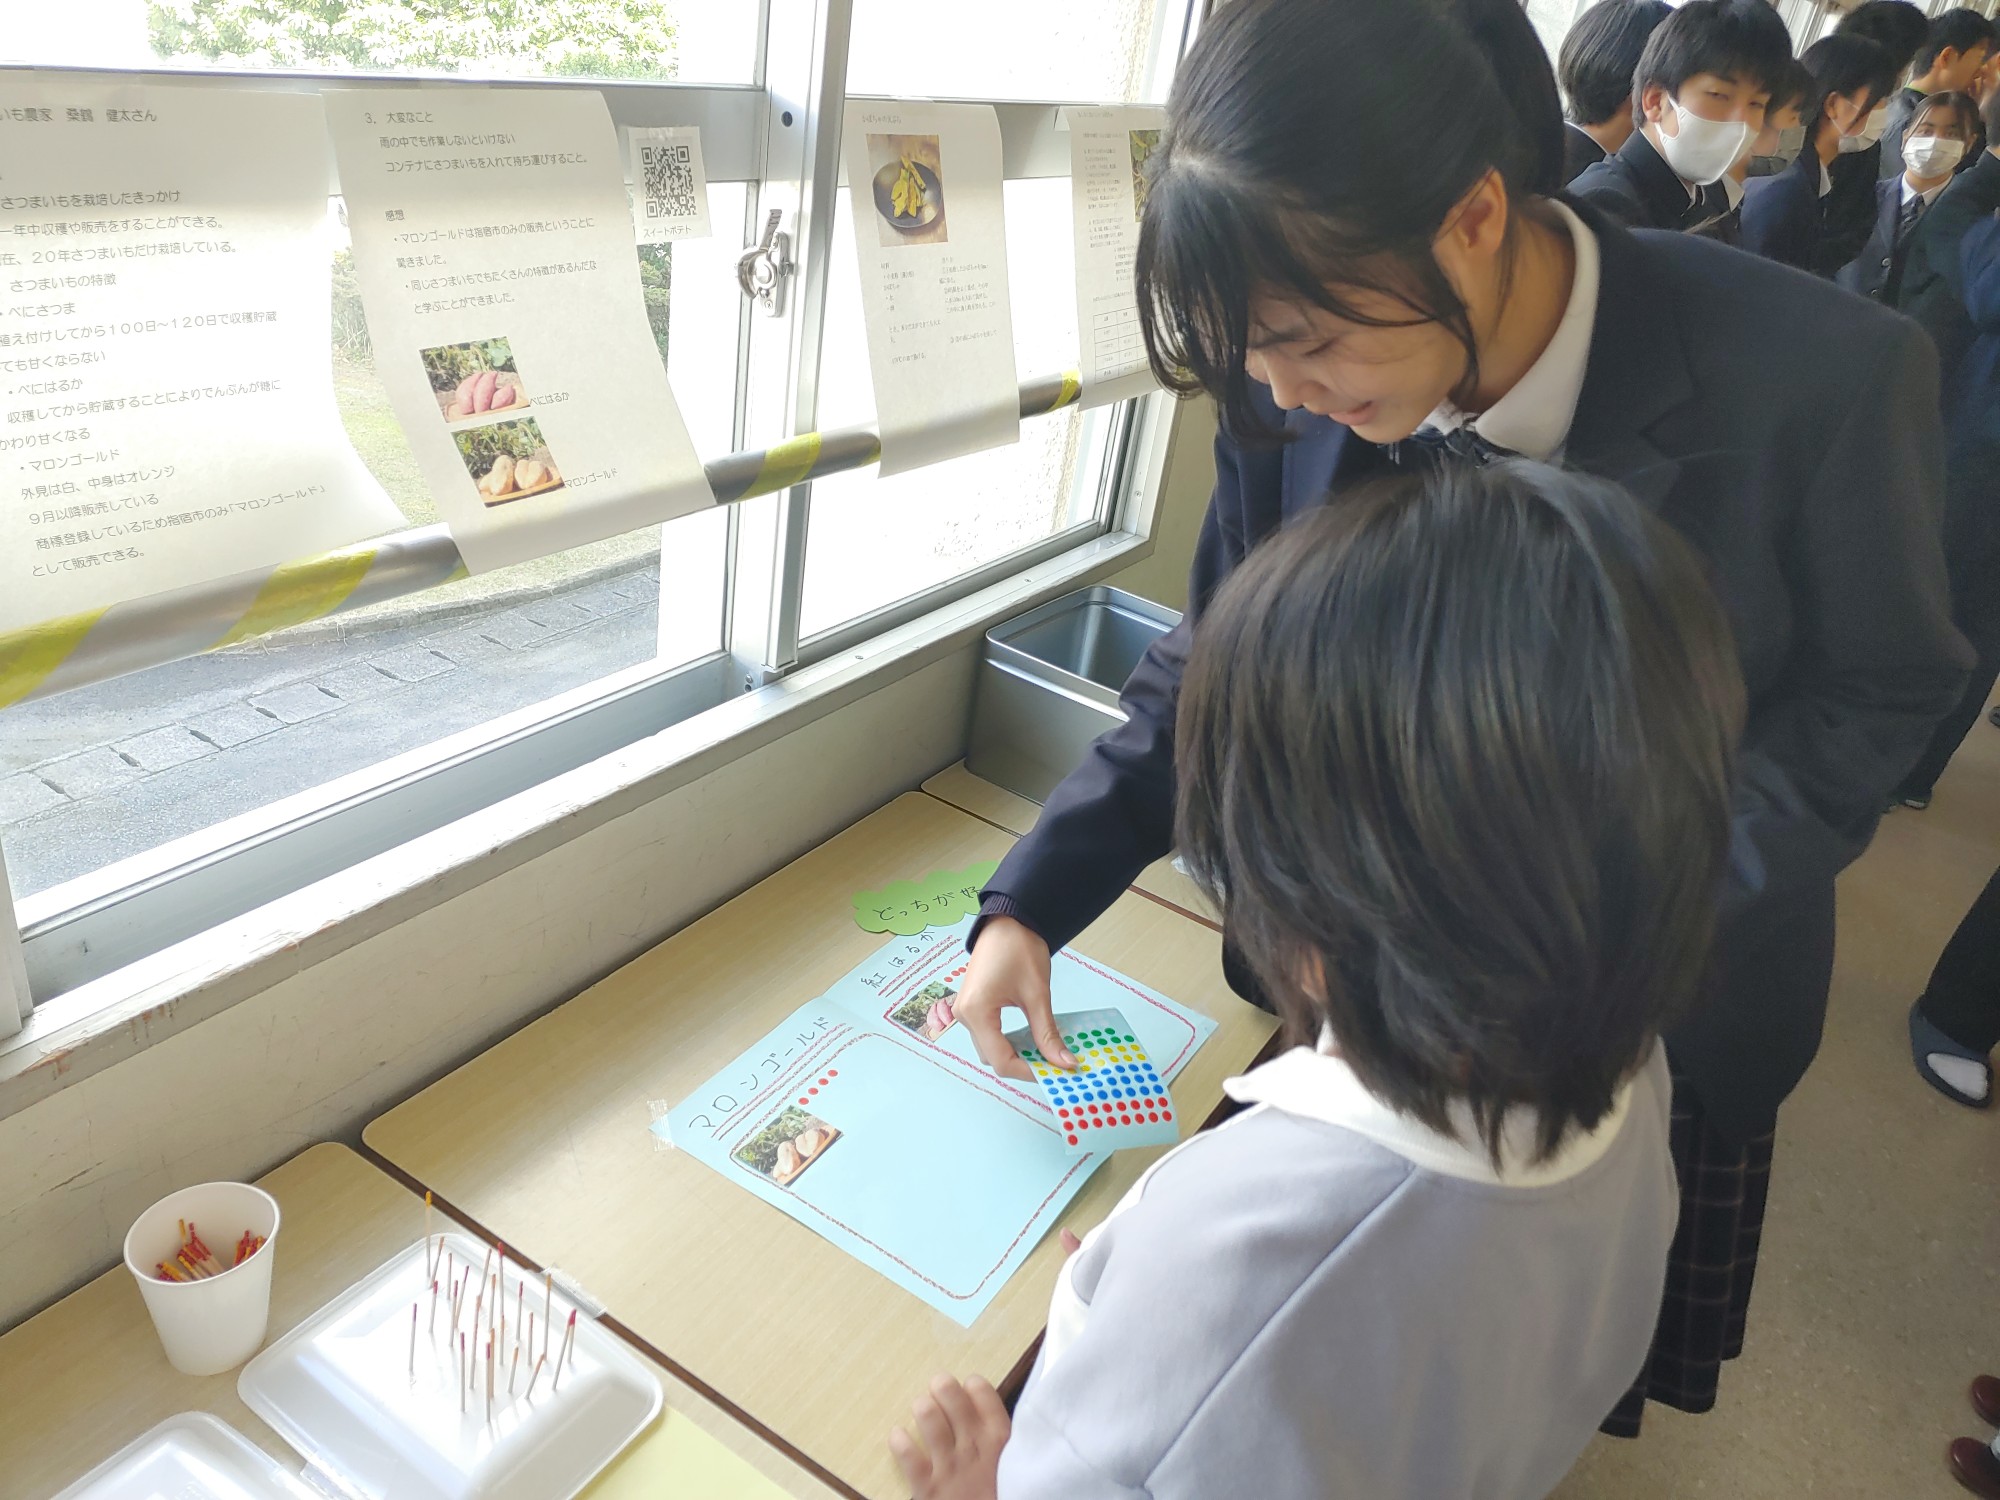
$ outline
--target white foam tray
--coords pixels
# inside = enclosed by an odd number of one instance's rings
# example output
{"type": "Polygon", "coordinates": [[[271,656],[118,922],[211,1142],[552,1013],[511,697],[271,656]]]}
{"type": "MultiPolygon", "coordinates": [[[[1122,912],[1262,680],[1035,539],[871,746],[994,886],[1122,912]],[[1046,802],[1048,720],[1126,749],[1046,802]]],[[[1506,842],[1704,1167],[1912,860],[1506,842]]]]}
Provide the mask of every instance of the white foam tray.
{"type": "Polygon", "coordinates": [[[168,1418],[62,1491],[55,1500],[217,1500],[308,1500],[309,1493],[269,1456],[219,1419],[205,1413],[184,1413],[168,1418]]]}
{"type": "MultiPolygon", "coordinates": [[[[551,1379],[571,1303],[556,1289],[548,1363],[531,1399],[526,1395],[533,1359],[524,1352],[512,1396],[507,1393],[507,1369],[518,1338],[516,1286],[527,1283],[525,1303],[537,1315],[536,1349],[540,1352],[544,1282],[509,1265],[505,1298],[508,1324],[489,1419],[481,1334],[476,1389],[460,1394],[448,1296],[441,1291],[433,1331],[423,1243],[398,1255],[256,1357],[238,1377],[242,1399],[306,1458],[313,1483],[362,1500],[570,1500],[659,1416],[664,1397],[653,1371],[614,1336],[580,1314],[571,1359],[564,1362],[559,1382],[551,1379]],[[420,1307],[412,1372],[411,1309],[420,1307]]],[[[457,1264],[478,1274],[487,1246],[456,1234],[443,1237],[457,1264]]],[[[474,1298],[467,1294],[457,1327],[470,1332],[474,1298]]]]}

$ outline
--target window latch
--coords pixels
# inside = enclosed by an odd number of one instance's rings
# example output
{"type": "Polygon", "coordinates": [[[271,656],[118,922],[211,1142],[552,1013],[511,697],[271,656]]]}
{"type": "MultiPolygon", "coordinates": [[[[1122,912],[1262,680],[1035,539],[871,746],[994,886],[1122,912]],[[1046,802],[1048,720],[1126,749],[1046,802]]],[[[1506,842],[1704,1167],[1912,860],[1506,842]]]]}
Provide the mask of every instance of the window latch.
{"type": "Polygon", "coordinates": [[[779,231],[783,211],[774,209],[767,216],[760,243],[745,248],[737,263],[737,278],[744,296],[759,304],[768,316],[777,317],[783,314],[785,285],[795,268],[790,256],[791,235],[779,231]]]}

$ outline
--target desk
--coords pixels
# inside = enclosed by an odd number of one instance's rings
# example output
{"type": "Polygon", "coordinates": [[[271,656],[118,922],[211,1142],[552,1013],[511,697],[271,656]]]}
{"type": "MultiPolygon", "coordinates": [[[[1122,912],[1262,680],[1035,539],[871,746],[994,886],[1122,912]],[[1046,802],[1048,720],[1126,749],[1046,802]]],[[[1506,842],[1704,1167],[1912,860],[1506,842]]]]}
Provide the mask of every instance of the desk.
{"type": "MultiPolygon", "coordinates": [[[[8,1497],[45,1497],[57,1491],[169,1415],[188,1410],[208,1411],[278,1458],[295,1475],[303,1461],[238,1399],[236,1371],[208,1378],[183,1377],[168,1366],[130,1274],[121,1265],[0,1338],[0,1487],[8,1497]]],[[[270,1338],[279,1336],[424,1232],[421,1201],[343,1145],[319,1145],[277,1168],[260,1183],[280,1201],[284,1220],[276,1246],[270,1338]]],[[[780,1500],[787,1494],[818,1499],[832,1493],[664,1370],[657,1370],[666,1392],[667,1411],[584,1495],[586,1500],[629,1500],[662,1495],[698,1495],[707,1500],[780,1500]]]]}
{"type": "MultiPolygon", "coordinates": [[[[1042,810],[1041,805],[971,773],[962,761],[922,782],[922,791],[989,822],[1018,837],[1030,832],[1042,810]]],[[[1156,898],[1198,920],[1215,926],[1219,920],[1211,903],[1192,880],[1174,867],[1170,857],[1153,862],[1133,881],[1133,889],[1156,898]]]]}
{"type": "MultiPolygon", "coordinates": [[[[886,940],[854,926],[852,893],[1002,855],[1011,840],[991,826],[926,794],[907,793],[368,1126],[363,1141],[383,1159],[538,1262],[558,1265],[650,1351],[719,1395],[761,1429],[857,1493],[873,1497],[903,1494],[883,1439],[938,1370],[1005,1380],[1041,1332],[1061,1249],[1050,1235],[970,1330],[957,1325],[797,1223],[651,1135],[649,1102],[675,1103],[798,1006],[823,991],[886,940]]],[[[1203,1119],[1220,1099],[1220,1081],[1249,1064],[1274,1026],[1225,987],[1216,933],[1154,902],[1127,894],[1077,941],[1079,950],[1218,1019],[1219,1029],[1174,1084],[1188,1118],[1203,1119]]],[[[1102,1218],[1155,1153],[1125,1152],[1101,1169],[1074,1202],[1066,1222],[1080,1229],[1102,1218]]]]}

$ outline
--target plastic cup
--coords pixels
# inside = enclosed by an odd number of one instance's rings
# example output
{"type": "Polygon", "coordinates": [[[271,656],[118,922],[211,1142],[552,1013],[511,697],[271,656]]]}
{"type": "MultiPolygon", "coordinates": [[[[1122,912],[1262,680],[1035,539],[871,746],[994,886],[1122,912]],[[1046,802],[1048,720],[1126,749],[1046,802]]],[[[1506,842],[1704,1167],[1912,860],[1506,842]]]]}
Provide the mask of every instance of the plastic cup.
{"type": "Polygon", "coordinates": [[[194,1376],[216,1375],[242,1364],[262,1346],[267,1332],[273,1257],[280,1221],[279,1204],[268,1194],[246,1183],[216,1182],[193,1186],[168,1195],[140,1215],[125,1237],[124,1260],[137,1282],[169,1362],[177,1371],[194,1376]],[[155,1266],[171,1259],[181,1246],[181,1220],[190,1221],[212,1253],[226,1264],[244,1231],[263,1236],[265,1243],[248,1260],[204,1281],[176,1282],[160,1278],[155,1266]]]}

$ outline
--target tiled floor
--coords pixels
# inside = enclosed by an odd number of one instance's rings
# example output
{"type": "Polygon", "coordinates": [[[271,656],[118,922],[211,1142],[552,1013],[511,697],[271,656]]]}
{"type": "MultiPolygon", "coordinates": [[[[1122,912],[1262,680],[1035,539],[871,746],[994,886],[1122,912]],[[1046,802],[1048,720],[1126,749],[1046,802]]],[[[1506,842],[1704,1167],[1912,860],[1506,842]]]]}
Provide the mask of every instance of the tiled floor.
{"type": "Polygon", "coordinates": [[[1953,1435],[1989,1436],[1966,1405],[1966,1382],[1981,1370],[2000,1374],[2000,1110],[1980,1114],[1951,1104],[1918,1080],[1910,1061],[1904,1017],[1944,942],[2000,860],[2000,731],[1981,719],[1924,814],[1897,811],[1841,885],[1839,949],[1825,1040],[1817,1062],[1780,1117],[1765,1242],[1743,1358],[1726,1369],[1719,1407],[1702,1418],[1649,1408],[1645,1434],[1635,1443],[1598,1439],[1557,1494],[1560,1500],[1682,1500],[1686,1497],[1877,1497],[1888,1500],[1964,1497],[1944,1467],[1944,1446],[1953,1435]]]}

